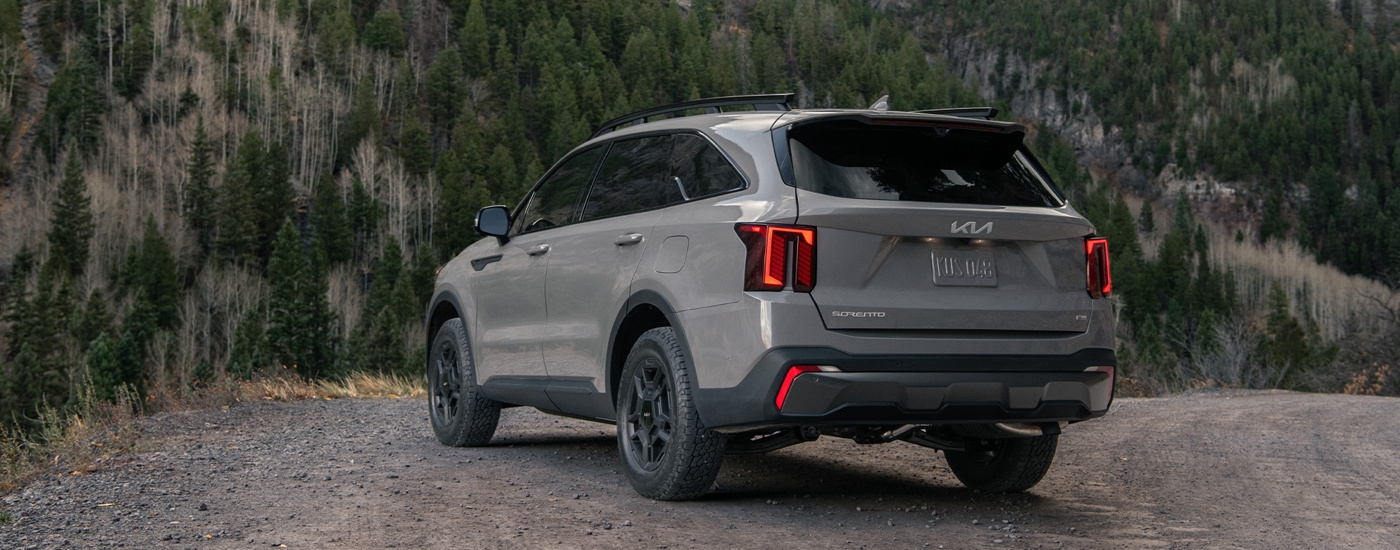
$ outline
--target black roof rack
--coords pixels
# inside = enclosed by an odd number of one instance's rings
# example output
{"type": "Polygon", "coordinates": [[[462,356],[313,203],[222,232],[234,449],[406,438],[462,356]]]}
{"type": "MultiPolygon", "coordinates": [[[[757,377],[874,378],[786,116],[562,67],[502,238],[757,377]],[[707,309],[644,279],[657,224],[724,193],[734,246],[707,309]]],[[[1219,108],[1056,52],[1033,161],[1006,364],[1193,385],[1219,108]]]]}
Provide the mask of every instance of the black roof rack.
{"type": "Polygon", "coordinates": [[[950,108],[934,109],[914,111],[918,113],[940,115],[987,120],[994,118],[999,112],[996,108],[990,107],[966,107],[964,108],[950,108]]]}
{"type": "Polygon", "coordinates": [[[695,109],[704,109],[707,114],[721,112],[720,107],[742,105],[751,106],[758,111],[790,111],[789,105],[796,96],[792,93],[781,94],[743,95],[703,99],[672,104],[632,113],[605,122],[593,133],[592,137],[597,137],[612,131],[620,126],[643,123],[650,117],[664,115],[676,116],[683,111],[695,109]]]}

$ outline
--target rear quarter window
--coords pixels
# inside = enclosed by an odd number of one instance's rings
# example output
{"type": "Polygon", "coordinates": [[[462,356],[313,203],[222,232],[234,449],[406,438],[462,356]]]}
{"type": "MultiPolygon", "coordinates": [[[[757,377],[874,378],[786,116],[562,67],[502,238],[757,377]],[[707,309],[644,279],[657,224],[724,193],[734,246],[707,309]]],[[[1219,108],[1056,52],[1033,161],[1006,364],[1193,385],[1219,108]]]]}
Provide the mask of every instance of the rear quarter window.
{"type": "Polygon", "coordinates": [[[866,124],[858,121],[835,121],[794,127],[789,134],[796,187],[826,195],[861,199],[1017,206],[1059,207],[1064,203],[1021,145],[1021,135],[928,126],[890,126],[866,124]]]}
{"type": "Polygon", "coordinates": [[[687,199],[694,199],[718,194],[743,188],[746,184],[745,180],[719,150],[704,138],[694,134],[677,134],[671,160],[671,173],[685,191],[687,199]]]}

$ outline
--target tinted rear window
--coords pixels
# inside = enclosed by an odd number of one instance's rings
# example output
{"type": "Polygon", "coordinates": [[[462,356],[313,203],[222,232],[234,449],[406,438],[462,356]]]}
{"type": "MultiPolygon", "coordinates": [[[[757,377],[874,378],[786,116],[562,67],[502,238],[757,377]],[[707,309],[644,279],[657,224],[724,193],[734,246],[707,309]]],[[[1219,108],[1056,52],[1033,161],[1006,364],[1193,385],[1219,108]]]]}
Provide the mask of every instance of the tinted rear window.
{"type": "Polygon", "coordinates": [[[626,214],[681,202],[679,190],[671,183],[665,182],[672,145],[673,135],[663,135],[615,141],[604,161],[586,201],[583,212],[583,220],[588,220],[626,214]]]}
{"type": "Polygon", "coordinates": [[[1061,200],[1022,150],[1020,136],[981,131],[926,127],[877,126],[854,121],[836,121],[795,127],[789,134],[794,173],[799,188],[831,196],[865,199],[1019,206],[1061,207],[1061,200]]]}

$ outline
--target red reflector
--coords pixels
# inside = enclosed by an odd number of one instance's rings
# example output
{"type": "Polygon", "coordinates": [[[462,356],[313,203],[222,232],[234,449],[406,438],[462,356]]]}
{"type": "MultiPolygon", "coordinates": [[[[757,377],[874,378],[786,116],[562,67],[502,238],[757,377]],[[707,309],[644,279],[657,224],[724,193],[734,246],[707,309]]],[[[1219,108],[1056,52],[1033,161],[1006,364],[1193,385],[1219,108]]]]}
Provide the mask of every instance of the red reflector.
{"type": "Polygon", "coordinates": [[[1085,241],[1088,294],[1093,298],[1110,297],[1112,290],[1111,270],[1107,238],[1090,238],[1085,241]]]}
{"type": "Polygon", "coordinates": [[[790,285],[794,291],[807,292],[815,286],[816,254],[816,231],[813,227],[758,224],[741,224],[736,226],[736,230],[747,249],[744,291],[782,291],[790,285]],[[793,268],[792,281],[788,280],[788,271],[790,264],[793,268]]]}
{"type": "Polygon", "coordinates": [[[789,368],[780,387],[775,400],[776,407],[781,410],[786,398],[791,385],[796,377],[804,373],[821,371],[818,366],[808,365],[796,365],[789,368]]]}

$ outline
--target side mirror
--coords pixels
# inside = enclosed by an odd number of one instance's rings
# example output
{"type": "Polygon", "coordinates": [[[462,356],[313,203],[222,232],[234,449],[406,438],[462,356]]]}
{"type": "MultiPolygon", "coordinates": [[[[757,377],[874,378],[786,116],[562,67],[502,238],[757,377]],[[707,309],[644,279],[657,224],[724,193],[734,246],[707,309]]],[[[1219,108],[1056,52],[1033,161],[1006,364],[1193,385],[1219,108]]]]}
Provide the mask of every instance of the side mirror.
{"type": "Polygon", "coordinates": [[[510,219],[510,212],[505,206],[495,205],[480,209],[475,220],[475,227],[478,232],[490,236],[495,236],[503,244],[509,240],[506,236],[509,231],[510,219]]]}

